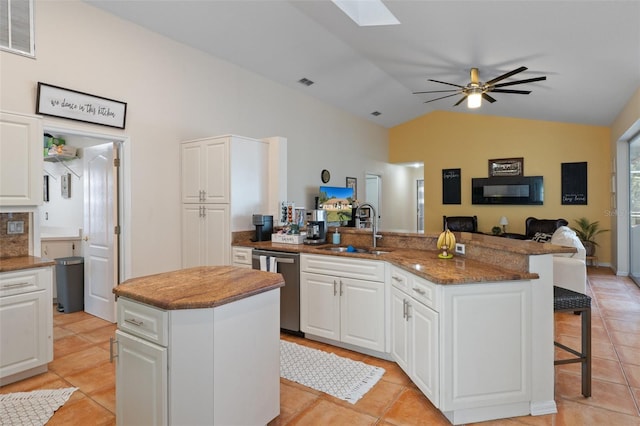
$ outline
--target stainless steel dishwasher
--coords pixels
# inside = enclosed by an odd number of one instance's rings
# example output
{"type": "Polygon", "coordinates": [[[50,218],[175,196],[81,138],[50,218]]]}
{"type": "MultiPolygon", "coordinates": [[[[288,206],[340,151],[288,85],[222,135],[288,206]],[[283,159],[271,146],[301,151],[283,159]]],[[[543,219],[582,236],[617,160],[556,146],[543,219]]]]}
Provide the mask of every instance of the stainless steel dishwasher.
{"type": "Polygon", "coordinates": [[[280,302],[280,326],[282,331],[288,333],[302,336],[304,335],[300,330],[300,270],[299,253],[294,253],[254,249],[252,252],[252,268],[260,271],[260,259],[264,256],[264,264],[271,265],[270,258],[275,258],[276,271],[284,276],[285,284],[281,289],[280,302]]]}

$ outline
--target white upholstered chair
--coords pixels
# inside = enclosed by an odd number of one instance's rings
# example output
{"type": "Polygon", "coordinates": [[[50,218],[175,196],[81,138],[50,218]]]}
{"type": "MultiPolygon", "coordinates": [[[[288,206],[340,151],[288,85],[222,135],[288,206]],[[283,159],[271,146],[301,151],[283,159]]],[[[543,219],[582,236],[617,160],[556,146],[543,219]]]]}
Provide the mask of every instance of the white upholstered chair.
{"type": "Polygon", "coordinates": [[[554,285],[581,293],[586,294],[586,282],[587,278],[586,271],[586,250],[574,231],[566,226],[560,226],[554,233],[551,239],[550,243],[563,246],[574,247],[577,249],[577,253],[567,253],[555,254],[553,261],[553,281],[554,285]]]}

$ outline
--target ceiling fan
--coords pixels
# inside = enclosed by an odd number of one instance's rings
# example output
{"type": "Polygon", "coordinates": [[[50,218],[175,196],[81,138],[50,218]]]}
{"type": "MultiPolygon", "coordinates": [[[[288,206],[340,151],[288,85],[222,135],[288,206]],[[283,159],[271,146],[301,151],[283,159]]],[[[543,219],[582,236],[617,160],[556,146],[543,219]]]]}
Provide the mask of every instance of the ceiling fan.
{"type": "Polygon", "coordinates": [[[483,99],[491,103],[497,100],[488,94],[491,93],[530,94],[531,90],[523,90],[503,89],[503,87],[546,80],[546,76],[532,78],[521,80],[507,82],[496,84],[499,82],[528,69],[529,68],[523,66],[518,68],[497,77],[484,83],[480,82],[478,68],[471,68],[470,76],[471,81],[465,86],[432,79],[427,80],[434,82],[456,87],[459,89],[426,91],[413,92],[413,94],[456,92],[452,94],[425,101],[427,103],[454,96],[460,95],[464,96],[454,105],[455,107],[467,99],[469,108],[479,108],[483,99]]]}

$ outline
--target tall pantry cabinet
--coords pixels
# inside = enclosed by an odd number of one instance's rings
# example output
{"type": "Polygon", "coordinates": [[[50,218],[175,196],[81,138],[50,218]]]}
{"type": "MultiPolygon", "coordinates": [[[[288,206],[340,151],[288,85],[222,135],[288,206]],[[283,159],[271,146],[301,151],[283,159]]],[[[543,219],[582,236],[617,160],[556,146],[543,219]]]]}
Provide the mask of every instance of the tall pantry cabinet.
{"type": "Polygon", "coordinates": [[[267,213],[269,209],[269,142],[235,135],[226,135],[183,142],[181,146],[181,190],[182,212],[182,267],[225,265],[231,265],[231,232],[251,230],[252,226],[252,214],[257,213],[267,213]]]}

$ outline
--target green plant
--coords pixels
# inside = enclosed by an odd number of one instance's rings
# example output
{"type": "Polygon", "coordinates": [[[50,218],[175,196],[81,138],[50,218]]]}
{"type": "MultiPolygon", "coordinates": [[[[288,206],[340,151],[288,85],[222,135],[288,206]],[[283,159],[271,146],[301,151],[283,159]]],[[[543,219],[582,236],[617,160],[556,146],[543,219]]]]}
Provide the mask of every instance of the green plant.
{"type": "Polygon", "coordinates": [[[587,218],[583,217],[574,220],[578,226],[572,228],[576,233],[579,239],[584,243],[590,243],[598,247],[598,243],[595,241],[595,237],[599,234],[610,231],[607,229],[600,229],[599,221],[590,222],[587,218]]]}

